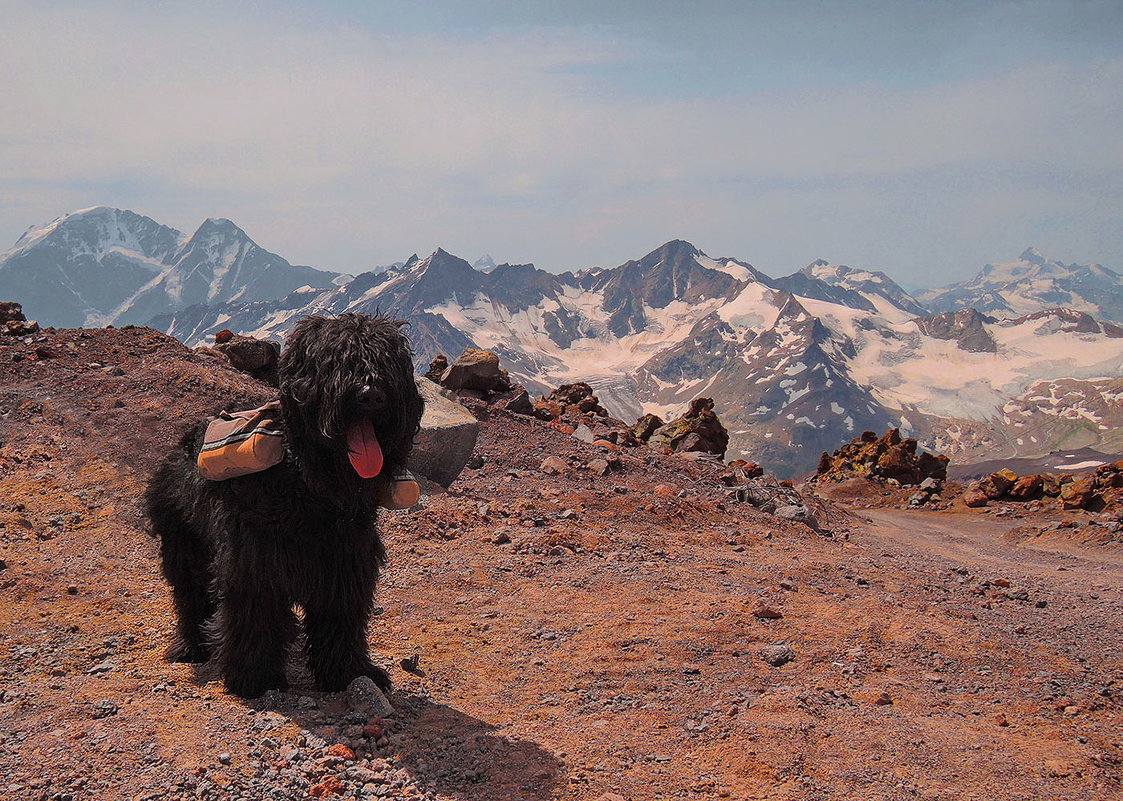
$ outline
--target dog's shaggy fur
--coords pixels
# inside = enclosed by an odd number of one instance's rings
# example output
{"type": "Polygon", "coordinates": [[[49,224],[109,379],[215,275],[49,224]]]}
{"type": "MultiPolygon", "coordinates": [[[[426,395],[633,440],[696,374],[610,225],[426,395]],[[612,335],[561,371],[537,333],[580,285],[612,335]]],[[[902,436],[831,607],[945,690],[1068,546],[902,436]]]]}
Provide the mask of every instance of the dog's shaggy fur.
{"type": "Polygon", "coordinates": [[[341,689],[357,676],[368,676],[387,691],[390,683],[386,673],[370,661],[366,636],[375,585],[385,552],[375,524],[379,498],[390,480],[404,468],[424,408],[414,380],[411,346],[401,332],[401,321],[345,313],[336,318],[309,317],[300,321],[288,338],[280,362],[280,392],[286,441],[284,461],[264,471],[223,481],[208,481],[199,476],[196,460],[206,424],[193,426],[153,475],[144,500],[154,535],[160,538],[163,574],[171,585],[178,619],[177,636],[167,656],[178,663],[217,660],[228,690],[242,697],[256,697],[269,688],[286,688],[284,668],[286,645],[296,637],[294,604],[302,608],[309,667],[319,687],[330,692],[341,689]],[[372,423],[384,455],[384,468],[376,478],[362,479],[349,463],[346,431],[363,418],[372,423]]]}

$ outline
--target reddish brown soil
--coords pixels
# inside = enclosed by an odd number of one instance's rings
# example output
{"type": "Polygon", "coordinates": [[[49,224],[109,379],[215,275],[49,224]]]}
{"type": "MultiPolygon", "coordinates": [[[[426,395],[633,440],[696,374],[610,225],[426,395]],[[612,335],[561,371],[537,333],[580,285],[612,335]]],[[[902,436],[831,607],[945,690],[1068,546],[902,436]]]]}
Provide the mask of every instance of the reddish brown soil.
{"type": "Polygon", "coordinates": [[[371,643],[396,680],[397,720],[382,721],[383,738],[348,706],[347,697],[314,691],[294,645],[289,690],[247,703],[226,694],[210,669],[168,664],[161,657],[172,624],[168,593],[136,505],[148,471],[183,423],[223,407],[249,406],[269,390],[147,329],[47,332],[44,342],[0,341],[0,658],[0,798],[287,798],[598,799],[734,798],[739,799],[1109,799],[1123,793],[1123,598],[1119,552],[1109,543],[1052,538],[1044,548],[1011,529],[1028,524],[975,514],[882,509],[827,513],[828,538],[729,500],[710,466],[642,451],[625,452],[623,470],[600,478],[581,467],[595,451],[537,421],[502,414],[487,423],[477,451],[486,461],[419,512],[387,513],[382,522],[392,560],[380,589],[371,643]],[[778,668],[761,661],[761,647],[786,642],[796,657],[778,668]],[[572,471],[553,477],[537,469],[547,454],[570,459],[572,471]],[[57,358],[11,361],[49,345],[57,358]],[[406,673],[397,662],[415,654],[423,675],[406,673]],[[773,621],[753,616],[762,604],[783,614],[773,621]],[[110,375],[89,363],[119,366],[124,375],[110,375]]]}

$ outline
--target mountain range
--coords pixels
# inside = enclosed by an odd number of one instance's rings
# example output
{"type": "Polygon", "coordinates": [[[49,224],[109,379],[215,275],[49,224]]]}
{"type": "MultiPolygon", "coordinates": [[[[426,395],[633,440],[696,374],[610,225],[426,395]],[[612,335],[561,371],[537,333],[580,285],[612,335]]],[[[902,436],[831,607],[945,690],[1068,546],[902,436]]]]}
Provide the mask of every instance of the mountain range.
{"type": "Polygon", "coordinates": [[[832,450],[862,430],[895,426],[958,461],[1045,453],[1056,448],[1089,445],[1116,451],[1123,414],[1123,327],[1123,281],[1101,265],[1064,265],[1029,249],[1014,263],[986,266],[973,280],[912,296],[885,274],[817,260],[792,275],[772,279],[744,260],[711,256],[678,239],[618,266],[552,274],[528,264],[498,264],[485,256],[474,265],[443,250],[350,277],[295,266],[261,248],[228,220],[207,220],[189,237],[132,212],[99,208],[72,214],[28,232],[0,260],[0,298],[23,301],[29,316],[53,325],[147,323],[191,344],[207,343],[222,328],[278,340],[297,319],[309,313],[384,312],[409,320],[420,371],[437,352],[453,357],[469,346],[495,350],[512,375],[536,392],[577,379],[591,383],[609,411],[628,421],[643,412],[671,415],[697,395],[712,396],[731,435],[729,456],[753,459],[786,476],[810,469],[822,450],[832,450]]]}
{"type": "Polygon", "coordinates": [[[191,236],[130,211],[97,207],[66,214],[46,225],[28,229],[10,250],[0,255],[0,297],[19,297],[28,313],[51,325],[66,326],[144,323],[159,314],[199,303],[248,302],[281,298],[300,286],[330,287],[341,275],[295,265],[257,246],[241,229],[227,219],[206,219],[191,236]]]}

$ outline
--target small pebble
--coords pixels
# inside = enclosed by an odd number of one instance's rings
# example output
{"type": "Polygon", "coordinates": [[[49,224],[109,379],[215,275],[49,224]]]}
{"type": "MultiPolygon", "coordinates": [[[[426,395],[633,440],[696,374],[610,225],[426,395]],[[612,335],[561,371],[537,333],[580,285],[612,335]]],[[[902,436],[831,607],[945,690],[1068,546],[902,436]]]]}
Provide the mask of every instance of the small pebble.
{"type": "Polygon", "coordinates": [[[762,649],[760,653],[762,660],[775,667],[781,666],[791,661],[795,656],[794,651],[786,645],[782,644],[775,644],[762,649]]]}

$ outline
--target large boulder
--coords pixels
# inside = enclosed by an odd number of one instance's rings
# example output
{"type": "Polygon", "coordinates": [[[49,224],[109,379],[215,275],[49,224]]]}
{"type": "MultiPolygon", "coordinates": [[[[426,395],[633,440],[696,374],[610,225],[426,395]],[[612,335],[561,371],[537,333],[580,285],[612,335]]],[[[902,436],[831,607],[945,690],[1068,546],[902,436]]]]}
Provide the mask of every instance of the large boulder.
{"type": "Polygon", "coordinates": [[[1059,497],[1064,482],[1062,480],[1063,476],[1056,474],[1045,473],[1040,476],[1042,480],[1042,494],[1048,497],[1059,497]]]}
{"type": "Polygon", "coordinates": [[[0,302],[0,325],[12,321],[18,321],[22,322],[26,319],[23,313],[21,303],[10,302],[0,302]]]}
{"type": "Polygon", "coordinates": [[[1004,468],[991,474],[989,479],[999,493],[998,497],[1007,494],[1019,479],[1019,475],[1007,468],[1004,468]]]}
{"type": "Polygon", "coordinates": [[[1093,474],[1084,474],[1075,477],[1073,481],[1065,484],[1061,487],[1060,497],[1064,509],[1082,509],[1090,506],[1095,495],[1095,478],[1093,474]]]}
{"type": "Polygon", "coordinates": [[[949,461],[948,457],[944,455],[936,455],[922,450],[916,458],[917,467],[924,479],[931,478],[941,481],[946,480],[949,461]]]}
{"type": "Polygon", "coordinates": [[[1030,475],[1019,477],[1007,491],[1007,495],[1012,499],[1022,501],[1035,499],[1041,497],[1044,483],[1042,475],[1030,475]]]}
{"type": "Polygon", "coordinates": [[[879,456],[874,466],[874,473],[885,478],[895,478],[903,484],[918,484],[923,479],[917,465],[915,455],[917,444],[916,439],[907,439],[888,446],[879,456]]]}
{"type": "Polygon", "coordinates": [[[409,464],[410,469],[445,487],[449,486],[463,470],[473,452],[480,430],[480,422],[459,403],[455,396],[426,378],[417,378],[418,388],[425,402],[425,411],[409,464]]]}
{"type": "Polygon", "coordinates": [[[1004,490],[993,481],[992,477],[988,477],[979,481],[973,488],[983,493],[989,500],[999,500],[1004,494],[1004,490]]]}
{"type": "Polygon", "coordinates": [[[648,413],[641,416],[633,426],[632,431],[633,435],[639,440],[643,442],[647,442],[653,433],[665,424],[661,417],[648,413]]]}
{"type": "Polygon", "coordinates": [[[709,398],[697,398],[692,401],[686,414],[660,427],[649,436],[648,445],[655,448],[665,448],[675,452],[698,452],[714,454],[723,458],[728,446],[729,438],[728,432],[718,418],[714,410],[714,401],[709,398]]]}
{"type": "Polygon", "coordinates": [[[485,392],[502,392],[512,389],[506,371],[500,368],[498,355],[493,352],[468,347],[458,359],[445,369],[439,383],[445,388],[453,391],[464,390],[475,390],[485,392]]]}
{"type": "Polygon", "coordinates": [[[1096,469],[1095,473],[1097,488],[1101,489],[1118,488],[1123,487],[1123,462],[1116,462],[1103,465],[1096,469]]]}
{"type": "Polygon", "coordinates": [[[450,392],[479,419],[488,419],[492,411],[498,410],[527,415],[536,413],[529,394],[525,388],[512,381],[507,370],[501,368],[498,354],[469,347],[450,366],[445,355],[437,355],[431,363],[424,376],[450,392]]]}
{"type": "Polygon", "coordinates": [[[534,407],[527,390],[520,386],[516,386],[505,392],[496,393],[487,399],[493,408],[505,410],[509,412],[525,415],[533,414],[534,407]]]}
{"type": "Polygon", "coordinates": [[[556,401],[550,401],[543,398],[537,398],[532,405],[532,415],[542,420],[549,421],[557,420],[564,413],[564,407],[556,401]]]}
{"type": "Polygon", "coordinates": [[[987,506],[989,498],[983,491],[977,488],[969,488],[963,495],[963,501],[966,506],[974,508],[983,507],[987,506]]]}

